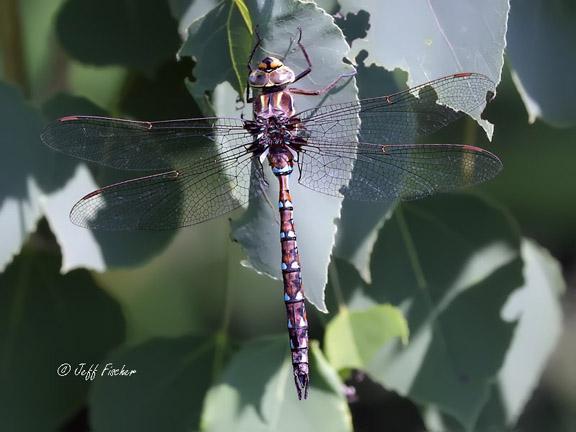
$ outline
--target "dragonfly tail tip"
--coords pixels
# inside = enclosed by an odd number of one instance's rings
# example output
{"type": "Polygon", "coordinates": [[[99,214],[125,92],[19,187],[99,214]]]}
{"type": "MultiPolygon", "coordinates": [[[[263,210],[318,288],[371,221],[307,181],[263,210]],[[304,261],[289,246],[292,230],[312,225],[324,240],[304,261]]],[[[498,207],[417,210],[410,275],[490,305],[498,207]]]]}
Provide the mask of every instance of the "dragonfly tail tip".
{"type": "Polygon", "coordinates": [[[309,380],[309,373],[299,372],[294,374],[294,379],[299,400],[306,399],[308,398],[309,380]]]}

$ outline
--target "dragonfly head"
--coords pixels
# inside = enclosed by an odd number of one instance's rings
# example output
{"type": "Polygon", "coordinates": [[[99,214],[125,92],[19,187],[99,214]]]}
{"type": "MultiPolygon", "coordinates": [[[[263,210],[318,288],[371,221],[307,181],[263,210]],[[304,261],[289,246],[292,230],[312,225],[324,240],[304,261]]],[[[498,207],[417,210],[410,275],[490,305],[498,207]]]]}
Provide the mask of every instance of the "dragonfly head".
{"type": "Polygon", "coordinates": [[[274,57],[266,57],[259,63],[258,68],[259,70],[267,72],[270,72],[279,68],[283,67],[284,65],[281,60],[278,59],[274,57]]]}
{"type": "Polygon", "coordinates": [[[274,57],[265,57],[258,65],[258,69],[251,72],[249,76],[249,82],[250,86],[258,88],[268,87],[283,86],[292,83],[295,78],[294,72],[280,60],[274,57]]]}

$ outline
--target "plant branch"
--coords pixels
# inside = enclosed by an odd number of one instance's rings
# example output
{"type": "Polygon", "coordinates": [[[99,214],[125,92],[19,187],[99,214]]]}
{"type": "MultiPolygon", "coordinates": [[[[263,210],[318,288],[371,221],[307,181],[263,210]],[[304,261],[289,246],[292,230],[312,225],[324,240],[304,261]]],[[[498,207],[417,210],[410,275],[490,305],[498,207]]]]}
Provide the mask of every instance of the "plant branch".
{"type": "Polygon", "coordinates": [[[26,97],[30,96],[30,91],[25,62],[22,35],[22,28],[20,16],[20,6],[18,0],[0,0],[0,9],[2,12],[0,15],[0,48],[3,54],[2,57],[3,73],[5,80],[20,87],[26,97]]]}

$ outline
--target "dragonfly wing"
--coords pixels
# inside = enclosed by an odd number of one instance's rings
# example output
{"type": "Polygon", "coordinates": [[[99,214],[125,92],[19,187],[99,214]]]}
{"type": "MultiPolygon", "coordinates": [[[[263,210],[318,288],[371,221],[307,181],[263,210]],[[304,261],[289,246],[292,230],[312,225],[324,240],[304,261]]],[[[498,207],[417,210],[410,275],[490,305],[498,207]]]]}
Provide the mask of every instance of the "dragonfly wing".
{"type": "Polygon", "coordinates": [[[465,113],[472,114],[484,108],[485,104],[492,99],[495,93],[495,85],[490,79],[480,74],[462,73],[441,78],[430,82],[395,94],[340,104],[326,105],[297,114],[313,141],[336,142],[357,140],[361,142],[377,144],[386,143],[400,144],[413,142],[416,137],[430,134],[458,119],[465,113]]]}
{"type": "Polygon", "coordinates": [[[181,170],[172,170],[114,184],[92,192],[76,203],[71,212],[70,217],[75,224],[85,227],[112,231],[129,230],[166,230],[196,224],[216,217],[235,209],[248,201],[252,166],[253,185],[256,177],[263,181],[261,168],[257,169],[254,165],[260,163],[245,152],[213,163],[205,164],[197,164],[181,170]]]}
{"type": "Polygon", "coordinates": [[[216,118],[206,118],[148,122],[89,116],[72,116],[62,118],[46,126],[41,136],[44,143],[54,149],[71,156],[117,169],[132,170],[164,170],[188,166],[199,160],[210,160],[222,153],[240,146],[246,146],[253,142],[253,138],[244,128],[244,123],[239,119],[216,118]]]}
{"type": "Polygon", "coordinates": [[[407,200],[422,198],[437,192],[456,190],[483,182],[496,176],[502,167],[501,161],[490,152],[474,146],[445,144],[403,145],[380,145],[353,142],[346,145],[342,143],[337,145],[326,144],[316,145],[309,143],[305,146],[302,156],[300,183],[309,188],[326,194],[340,197],[344,196],[361,201],[371,201],[400,199],[407,200]]]}

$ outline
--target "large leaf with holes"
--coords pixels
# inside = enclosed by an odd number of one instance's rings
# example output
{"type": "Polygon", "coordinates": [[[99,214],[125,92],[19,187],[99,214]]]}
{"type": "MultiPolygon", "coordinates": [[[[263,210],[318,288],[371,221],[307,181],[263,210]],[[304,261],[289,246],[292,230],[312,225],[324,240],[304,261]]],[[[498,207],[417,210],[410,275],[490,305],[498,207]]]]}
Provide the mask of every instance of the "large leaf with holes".
{"type": "MultiPolygon", "coordinates": [[[[357,80],[360,98],[390,94],[409,86],[413,86],[456,71],[474,71],[484,73],[498,83],[502,61],[506,13],[501,12],[506,2],[475,3],[469,2],[429,2],[425,4],[406,2],[355,2],[343,0],[341,15],[337,20],[352,47],[351,57],[355,57],[358,71],[357,80]],[[486,40],[486,31],[490,31],[491,40],[486,40]],[[406,70],[407,75],[398,73],[400,69],[406,70]],[[479,15],[484,18],[477,21],[479,15]]],[[[368,264],[378,229],[394,207],[395,202],[382,202],[379,206],[359,204],[344,200],[339,228],[335,254],[353,263],[365,280],[369,282],[371,277],[368,264]]],[[[458,142],[465,137],[453,134],[448,142],[458,142]]],[[[491,131],[491,126],[484,121],[483,125],[491,131]]],[[[479,121],[479,109],[473,116],[479,121]]],[[[448,133],[458,129],[453,127],[448,133]]],[[[465,136],[469,144],[471,138],[465,136]]]]}
{"type": "MultiPolygon", "coordinates": [[[[300,26],[303,30],[302,43],[307,47],[313,66],[313,72],[299,83],[298,87],[316,89],[330,82],[351,68],[343,63],[342,58],[347,54],[347,46],[339,29],[335,26],[331,17],[311,3],[284,0],[275,2],[254,0],[246,2],[253,24],[258,26],[263,40],[263,47],[255,53],[257,59],[269,54],[281,58],[298,73],[306,68],[305,59],[294,43],[300,26]]],[[[226,9],[230,4],[226,2],[196,21],[190,26],[187,39],[180,52],[180,56],[192,56],[197,62],[194,72],[197,80],[188,86],[197,100],[205,105],[205,92],[213,92],[212,107],[219,116],[239,117],[242,112],[250,116],[250,107],[235,103],[238,97],[244,97],[232,89],[238,90],[237,79],[229,54],[230,50],[227,36],[226,9]],[[205,37],[208,31],[211,35],[210,39],[205,37]]],[[[339,215],[341,200],[318,194],[298,185],[296,172],[291,185],[295,207],[295,222],[298,235],[303,271],[303,281],[308,300],[324,311],[324,288],[327,278],[327,268],[336,230],[333,222],[339,215]]],[[[251,202],[249,214],[234,224],[234,236],[246,249],[252,266],[258,270],[280,278],[280,247],[278,243],[277,180],[269,176],[270,194],[251,202]]],[[[304,110],[325,103],[353,100],[357,93],[352,85],[338,88],[326,97],[301,97],[296,99],[297,110],[304,110]]],[[[246,26],[242,19],[237,25],[246,26]]]]}
{"type": "MultiPolygon", "coordinates": [[[[334,253],[337,257],[347,260],[355,266],[364,280],[371,281],[369,266],[370,262],[370,257],[378,232],[385,220],[389,217],[397,202],[396,200],[384,200],[377,203],[371,202],[361,202],[345,199],[342,205],[341,217],[338,223],[338,229],[334,253]]],[[[387,72],[384,68],[365,64],[365,56],[360,55],[356,57],[357,71],[356,81],[359,89],[359,98],[362,99],[392,94],[407,88],[398,83],[406,81],[406,74],[393,73],[387,72]]],[[[356,181],[353,173],[352,182],[356,181]]],[[[349,31],[345,28],[345,32],[349,31]]]]}
{"type": "MultiPolygon", "coordinates": [[[[415,2],[400,2],[388,0],[377,2],[366,0],[340,0],[342,15],[355,14],[361,15],[364,19],[354,20],[350,30],[353,35],[362,35],[367,34],[365,38],[355,40],[352,44],[352,51],[354,55],[365,49],[368,54],[367,63],[374,63],[389,70],[400,68],[410,73],[408,83],[410,87],[426,82],[432,79],[458,72],[477,72],[488,76],[497,84],[500,80],[504,50],[506,44],[505,35],[509,7],[508,0],[491,0],[479,2],[472,0],[462,0],[415,2]]],[[[484,128],[490,137],[494,126],[480,118],[481,108],[474,113],[474,117],[484,128]]]]}

